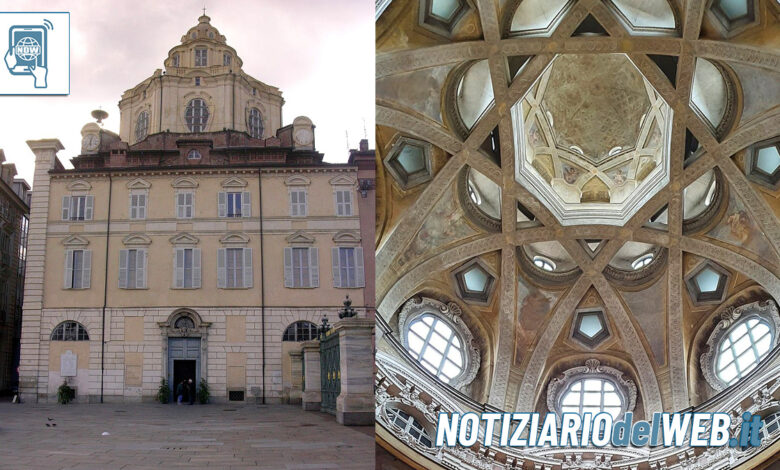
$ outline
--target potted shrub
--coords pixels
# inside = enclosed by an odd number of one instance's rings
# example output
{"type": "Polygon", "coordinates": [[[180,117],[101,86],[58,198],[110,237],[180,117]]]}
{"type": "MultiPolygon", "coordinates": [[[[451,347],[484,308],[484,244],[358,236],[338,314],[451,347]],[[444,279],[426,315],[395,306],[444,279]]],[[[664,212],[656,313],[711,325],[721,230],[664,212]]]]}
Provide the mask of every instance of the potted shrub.
{"type": "Polygon", "coordinates": [[[160,384],[158,388],[157,397],[156,397],[159,402],[166,405],[169,401],[170,393],[171,391],[166,379],[162,377],[160,384]]]}
{"type": "Polygon", "coordinates": [[[68,385],[66,381],[63,381],[63,384],[59,386],[57,393],[57,399],[58,403],[63,404],[67,404],[71,401],[75,399],[75,390],[68,385]]]}
{"type": "Polygon", "coordinates": [[[197,393],[199,402],[200,404],[204,404],[208,403],[209,397],[210,396],[209,389],[207,382],[205,378],[201,378],[201,379],[197,393]]]}

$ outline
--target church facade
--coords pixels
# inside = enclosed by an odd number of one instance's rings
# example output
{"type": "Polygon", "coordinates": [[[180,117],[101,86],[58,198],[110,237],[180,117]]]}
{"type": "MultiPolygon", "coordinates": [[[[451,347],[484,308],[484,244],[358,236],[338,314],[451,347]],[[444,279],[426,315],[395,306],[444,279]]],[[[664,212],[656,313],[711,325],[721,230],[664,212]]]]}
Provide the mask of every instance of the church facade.
{"type": "MultiPolygon", "coordinates": [[[[298,342],[315,338],[323,316],[334,321],[347,295],[361,316],[373,315],[372,297],[364,295],[367,272],[372,273],[373,253],[364,249],[361,219],[373,220],[373,197],[368,200],[371,176],[352,158],[344,164],[327,164],[315,146],[314,124],[308,117],[299,117],[282,127],[282,92],[244,73],[241,59],[204,14],[171,51],[162,69],[121,95],[119,135],[91,122],[83,126],[81,154],[71,159],[74,168],[66,170],[56,155],[63,148],[57,139],[28,141],[36,160],[21,347],[20,388],[22,400],[52,402],[62,382],[76,389],[76,401],[154,401],[163,379],[174,389],[181,380],[206,381],[213,401],[289,402],[298,399],[290,374],[289,351],[298,349],[298,342]]],[[[353,156],[369,150],[365,141],[353,156]]]]}

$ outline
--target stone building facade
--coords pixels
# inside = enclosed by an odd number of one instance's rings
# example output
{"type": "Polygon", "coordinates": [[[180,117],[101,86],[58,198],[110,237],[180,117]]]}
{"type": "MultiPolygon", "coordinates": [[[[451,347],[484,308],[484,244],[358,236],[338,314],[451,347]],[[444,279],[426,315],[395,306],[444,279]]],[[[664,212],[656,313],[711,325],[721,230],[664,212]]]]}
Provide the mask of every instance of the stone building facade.
{"type": "Polygon", "coordinates": [[[15,164],[5,162],[4,152],[0,148],[0,393],[13,391],[18,383],[17,367],[19,360],[19,347],[21,332],[22,297],[25,271],[26,245],[29,214],[29,185],[25,180],[17,178],[15,164]]]}
{"type": "Polygon", "coordinates": [[[281,92],[243,73],[240,59],[204,15],[169,54],[164,75],[158,73],[122,95],[118,135],[90,122],[82,128],[82,152],[71,160],[74,169],[65,169],[55,155],[62,147],[57,139],[27,142],[37,157],[31,219],[31,244],[22,343],[21,398],[51,402],[63,381],[75,388],[78,401],[153,401],[163,378],[174,388],[182,379],[207,380],[213,401],[283,402],[290,399],[289,352],[297,342],[312,339],[323,316],[333,321],[347,294],[364,317],[371,307],[364,302],[366,265],[373,262],[373,252],[363,249],[357,164],[326,164],[314,144],[314,124],[306,117],[295,118],[291,125],[281,127],[281,92]]]}

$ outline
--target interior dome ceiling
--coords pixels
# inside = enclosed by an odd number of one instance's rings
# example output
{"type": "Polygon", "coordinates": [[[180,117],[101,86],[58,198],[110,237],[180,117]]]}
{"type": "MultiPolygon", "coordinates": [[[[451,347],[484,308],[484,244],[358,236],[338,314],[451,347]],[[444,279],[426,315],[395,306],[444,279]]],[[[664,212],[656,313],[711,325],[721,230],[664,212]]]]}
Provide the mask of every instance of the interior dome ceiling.
{"type": "Polygon", "coordinates": [[[553,63],[547,79],[546,90],[542,97],[542,107],[550,113],[548,119],[558,146],[565,148],[576,146],[583,150],[585,159],[597,166],[612,156],[609,151],[618,146],[623,150],[629,150],[635,147],[640,134],[640,122],[650,109],[650,102],[643,78],[627,57],[621,54],[593,56],[568,54],[559,56],[553,63]]]}

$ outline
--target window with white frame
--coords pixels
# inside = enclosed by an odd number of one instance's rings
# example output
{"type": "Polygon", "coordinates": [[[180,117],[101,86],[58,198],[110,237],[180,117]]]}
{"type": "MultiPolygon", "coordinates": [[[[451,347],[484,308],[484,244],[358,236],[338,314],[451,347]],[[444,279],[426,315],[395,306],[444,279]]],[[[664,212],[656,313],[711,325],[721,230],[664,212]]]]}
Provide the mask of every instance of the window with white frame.
{"type": "Polygon", "coordinates": [[[207,66],[207,54],[208,50],[205,48],[197,48],[194,50],[195,58],[195,66],[198,67],[203,66],[207,66]]]}
{"type": "Polygon", "coordinates": [[[179,54],[177,53],[173,55],[172,60],[172,66],[175,67],[180,67],[179,54]]]}
{"type": "Polygon", "coordinates": [[[230,66],[231,64],[232,58],[231,54],[227,53],[223,53],[223,66],[230,66]]]}
{"type": "Polygon", "coordinates": [[[364,274],[363,251],[361,247],[334,247],[332,250],[332,266],[334,282],[334,287],[343,288],[355,288],[364,287],[365,283],[364,274]]]}
{"type": "Polygon", "coordinates": [[[89,339],[88,332],[84,326],[74,321],[65,321],[56,326],[53,330],[50,339],[53,341],[88,341],[89,339]]]}
{"type": "Polygon", "coordinates": [[[252,261],[252,248],[235,248],[231,247],[218,249],[218,287],[223,288],[248,288],[252,287],[253,280],[252,261]]]}
{"type": "Polygon", "coordinates": [[[247,118],[247,125],[249,133],[252,137],[258,139],[262,138],[263,130],[263,126],[262,117],[260,112],[258,108],[253,107],[249,110],[247,118]]]}
{"type": "Polygon", "coordinates": [[[119,277],[119,288],[126,289],[145,289],[147,286],[147,249],[124,249],[120,250],[119,277]]]}
{"type": "Polygon", "coordinates": [[[780,431],[780,412],[776,412],[767,416],[763,419],[764,423],[764,427],[762,429],[764,436],[768,439],[772,435],[780,431]]]}
{"type": "Polygon", "coordinates": [[[294,188],[289,190],[290,206],[290,215],[293,217],[302,217],[307,215],[307,192],[305,188],[294,188]]]}
{"type": "Polygon", "coordinates": [[[201,287],[201,250],[198,248],[178,247],[174,249],[174,275],[173,284],[176,289],[196,289],[201,287]]]}
{"type": "Polygon", "coordinates": [[[314,340],[318,338],[318,328],[316,324],[308,321],[297,321],[286,328],[284,332],[282,341],[299,342],[314,340]]]}
{"type": "Polygon", "coordinates": [[[417,442],[426,447],[433,447],[433,442],[431,435],[417,419],[404,411],[395,407],[387,406],[386,411],[389,421],[400,428],[402,432],[409,435],[417,442]]]}
{"type": "Polygon", "coordinates": [[[407,347],[412,356],[425,368],[444,382],[448,383],[463,372],[465,363],[464,358],[463,341],[452,327],[444,320],[430,313],[426,313],[419,316],[410,322],[406,336],[407,347]]]}
{"type": "Polygon", "coordinates": [[[600,378],[584,378],[572,382],[562,397],[560,407],[561,413],[573,413],[582,415],[585,413],[589,413],[593,416],[601,412],[607,412],[615,419],[620,415],[623,410],[623,399],[617,391],[615,384],[611,380],[600,378]]]}
{"type": "Polygon", "coordinates": [[[140,141],[146,138],[148,134],[149,122],[149,111],[143,111],[139,113],[137,118],[136,123],[135,133],[136,141],[140,141]]]}
{"type": "Polygon", "coordinates": [[[201,98],[196,98],[189,101],[185,109],[185,121],[188,127],[191,132],[204,132],[209,118],[209,110],[205,100],[201,98]]]}
{"type": "Polygon", "coordinates": [[[319,286],[318,248],[314,247],[285,247],[284,252],[284,281],[285,287],[294,288],[314,288],[319,286]]]}
{"type": "Polygon", "coordinates": [[[352,190],[336,190],[335,193],[336,215],[339,216],[352,216],[352,190]]]}
{"type": "Polygon", "coordinates": [[[175,194],[176,200],[176,217],[182,219],[187,219],[193,217],[194,205],[194,193],[191,191],[180,191],[175,194]]]}
{"type": "Polygon", "coordinates": [[[250,192],[242,191],[244,192],[237,191],[235,192],[219,192],[218,207],[219,217],[226,217],[230,218],[239,217],[251,217],[251,196],[250,192]]]}
{"type": "Polygon", "coordinates": [[[130,195],[130,219],[145,219],[147,211],[147,195],[146,191],[133,191],[130,195]]]}
{"type": "Polygon", "coordinates": [[[547,405],[549,410],[559,415],[566,413],[573,413],[581,415],[588,413],[592,416],[602,412],[608,413],[615,419],[619,419],[626,411],[633,411],[636,402],[637,392],[636,386],[632,380],[625,378],[623,372],[603,364],[597,359],[587,359],[584,366],[574,367],[563,372],[563,377],[554,377],[550,382],[547,393],[547,405]]]}
{"type": "Polygon", "coordinates": [[[91,250],[76,249],[70,250],[69,248],[65,253],[64,289],[86,289],[90,287],[91,269],[91,250]]]}
{"type": "Polygon", "coordinates": [[[88,220],[92,220],[93,216],[94,196],[88,195],[73,195],[69,196],[64,196],[62,200],[62,220],[77,221],[88,220]]]}

